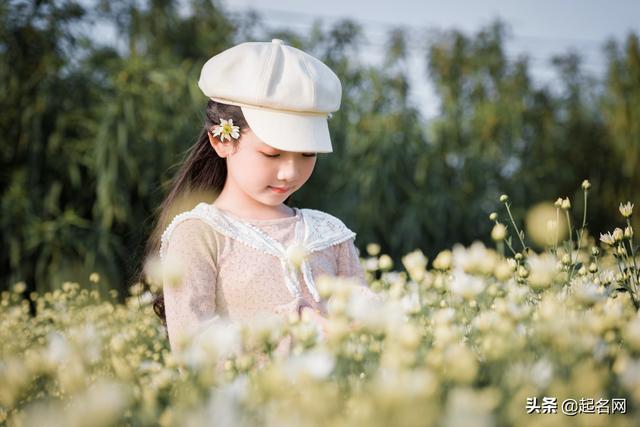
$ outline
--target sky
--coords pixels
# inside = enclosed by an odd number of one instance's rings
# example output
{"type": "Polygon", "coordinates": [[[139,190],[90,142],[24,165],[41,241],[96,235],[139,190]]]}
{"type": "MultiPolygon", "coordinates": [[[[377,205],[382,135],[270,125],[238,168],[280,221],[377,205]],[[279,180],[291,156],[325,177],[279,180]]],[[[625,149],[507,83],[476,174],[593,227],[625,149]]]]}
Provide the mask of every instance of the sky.
{"type": "MultiPolygon", "coordinates": [[[[583,58],[584,70],[599,76],[603,73],[605,61],[602,48],[607,39],[612,38],[622,41],[632,31],[640,35],[640,0],[572,0],[487,0],[469,1],[395,0],[391,1],[355,0],[222,0],[226,11],[234,12],[257,11],[268,26],[275,28],[287,28],[304,33],[315,19],[320,19],[328,24],[343,18],[353,19],[362,24],[369,44],[364,47],[363,60],[374,63],[381,58],[384,47],[384,34],[391,28],[404,27],[417,36],[428,34],[428,30],[446,30],[457,29],[467,34],[472,35],[498,18],[506,23],[510,30],[505,49],[509,56],[514,58],[521,54],[527,54],[531,59],[531,70],[533,78],[541,84],[552,84],[556,76],[549,64],[549,60],[553,55],[566,53],[571,50],[577,51],[583,58]]],[[[425,77],[424,62],[416,58],[411,64],[412,99],[417,103],[426,119],[435,116],[438,110],[437,98],[425,77]]]]}

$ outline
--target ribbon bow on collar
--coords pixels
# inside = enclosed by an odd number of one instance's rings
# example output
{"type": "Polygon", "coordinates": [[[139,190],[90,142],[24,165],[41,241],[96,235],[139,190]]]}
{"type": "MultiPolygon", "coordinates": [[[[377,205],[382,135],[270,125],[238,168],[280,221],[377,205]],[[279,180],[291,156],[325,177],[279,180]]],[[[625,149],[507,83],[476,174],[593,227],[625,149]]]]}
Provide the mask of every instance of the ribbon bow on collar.
{"type": "Polygon", "coordinates": [[[253,225],[233,218],[219,210],[220,217],[224,222],[224,228],[227,234],[258,250],[276,257],[280,260],[284,275],[285,285],[294,298],[302,298],[301,284],[298,278],[298,268],[302,271],[303,277],[307,287],[316,302],[321,301],[316,289],[308,259],[308,255],[312,253],[307,244],[309,236],[309,231],[303,214],[300,210],[296,209],[300,214],[301,219],[296,223],[294,241],[290,246],[286,247],[253,225]]]}

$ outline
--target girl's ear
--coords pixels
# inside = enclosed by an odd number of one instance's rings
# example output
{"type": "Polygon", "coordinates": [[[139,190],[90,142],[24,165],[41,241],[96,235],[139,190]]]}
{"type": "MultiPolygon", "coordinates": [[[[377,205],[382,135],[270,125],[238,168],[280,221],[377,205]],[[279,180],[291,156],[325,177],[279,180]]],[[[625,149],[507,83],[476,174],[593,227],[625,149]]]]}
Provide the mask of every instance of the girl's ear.
{"type": "Polygon", "coordinates": [[[230,141],[228,142],[221,142],[218,138],[214,137],[212,133],[208,132],[209,141],[211,146],[215,150],[219,157],[223,158],[227,157],[232,153],[233,149],[233,145],[230,141]]]}

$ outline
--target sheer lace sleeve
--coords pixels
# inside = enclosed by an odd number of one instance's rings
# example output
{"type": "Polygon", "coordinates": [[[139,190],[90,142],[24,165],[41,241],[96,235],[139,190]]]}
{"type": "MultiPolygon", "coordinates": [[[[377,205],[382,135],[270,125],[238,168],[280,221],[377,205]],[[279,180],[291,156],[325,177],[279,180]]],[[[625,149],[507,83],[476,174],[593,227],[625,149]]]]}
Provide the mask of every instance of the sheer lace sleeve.
{"type": "Polygon", "coordinates": [[[337,276],[350,277],[356,277],[362,286],[358,288],[365,296],[376,298],[380,298],[377,294],[369,288],[364,271],[359,256],[359,252],[354,242],[356,238],[352,238],[336,246],[337,266],[337,276]]]}
{"type": "Polygon", "coordinates": [[[355,239],[353,238],[341,243],[336,246],[337,268],[337,276],[350,277],[355,277],[359,279],[362,284],[366,284],[366,281],[363,269],[359,259],[359,252],[354,243],[355,239]]]}
{"type": "Polygon", "coordinates": [[[207,323],[217,318],[215,301],[217,269],[216,262],[216,254],[217,244],[215,232],[209,225],[198,219],[186,219],[175,226],[167,240],[167,245],[163,260],[163,290],[167,328],[171,347],[174,351],[183,339],[188,339],[207,323]]]}

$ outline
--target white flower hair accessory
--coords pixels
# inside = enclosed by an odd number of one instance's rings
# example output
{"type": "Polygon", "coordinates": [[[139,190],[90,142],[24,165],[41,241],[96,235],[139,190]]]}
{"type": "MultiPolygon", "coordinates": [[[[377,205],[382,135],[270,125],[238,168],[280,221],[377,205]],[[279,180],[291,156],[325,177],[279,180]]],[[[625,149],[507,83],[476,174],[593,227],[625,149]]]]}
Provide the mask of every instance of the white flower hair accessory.
{"type": "Polygon", "coordinates": [[[238,126],[234,126],[232,118],[228,120],[220,119],[220,124],[215,126],[213,129],[213,136],[218,136],[223,143],[225,139],[231,140],[231,138],[238,139],[240,135],[238,126]]]}

